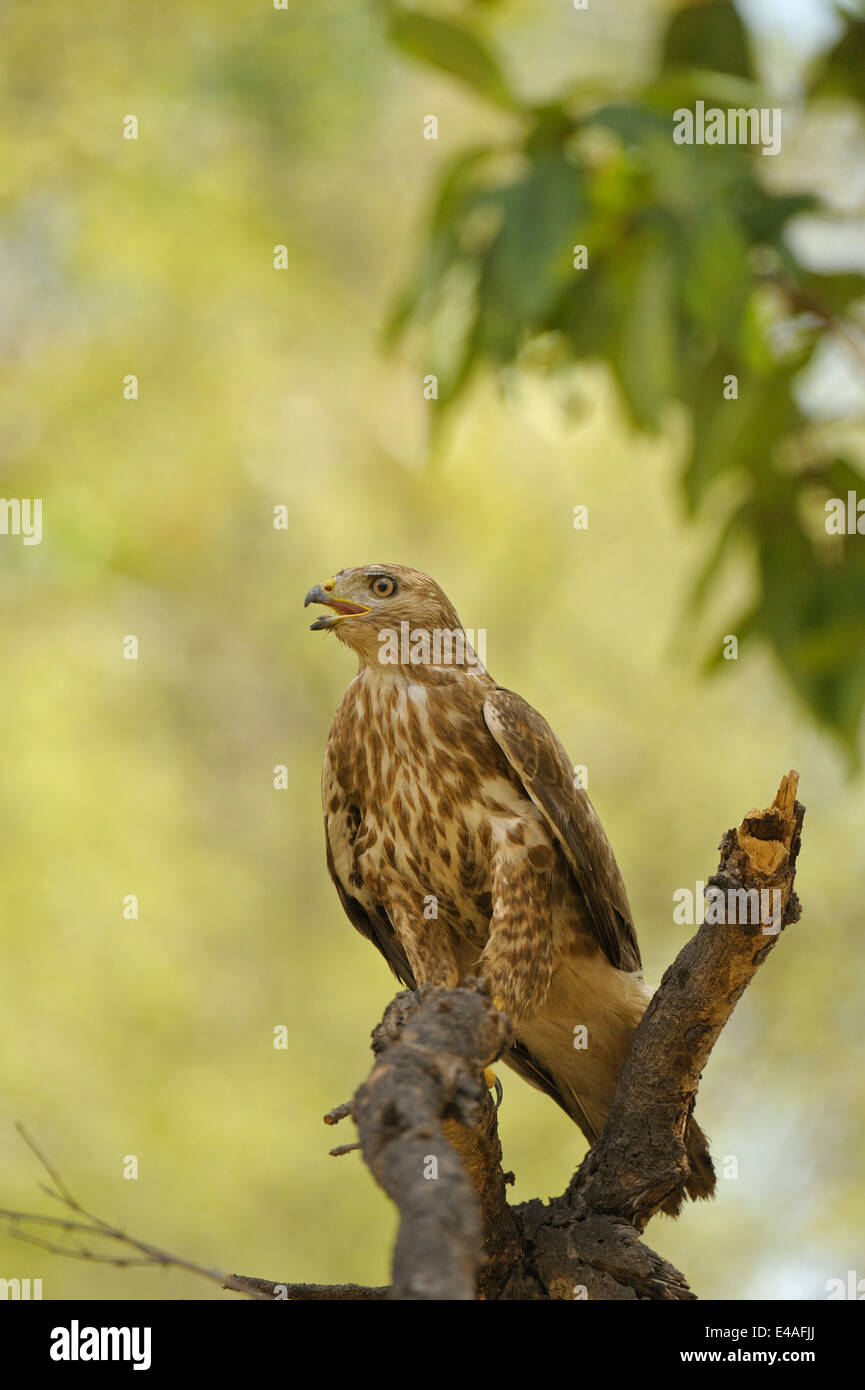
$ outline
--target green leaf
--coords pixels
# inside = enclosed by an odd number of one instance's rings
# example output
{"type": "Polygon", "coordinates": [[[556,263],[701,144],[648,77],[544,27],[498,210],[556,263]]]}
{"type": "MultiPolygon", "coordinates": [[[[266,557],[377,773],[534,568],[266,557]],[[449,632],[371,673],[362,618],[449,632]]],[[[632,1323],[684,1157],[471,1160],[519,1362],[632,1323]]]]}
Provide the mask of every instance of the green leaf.
{"type": "Polygon", "coordinates": [[[687,503],[694,512],[711,484],[722,472],[740,470],[750,474],[758,486],[774,471],[772,456],[775,446],[802,421],[791,388],[793,368],[778,369],[769,376],[739,375],[737,399],[723,399],[723,383],[731,362],[716,354],[693,378],[687,393],[692,410],[695,440],[693,454],[683,479],[687,503]]]}
{"type": "Polygon", "coordinates": [[[477,176],[490,152],[489,146],[479,146],[464,152],[455,159],[447,169],[438,187],[429,219],[430,230],[411,278],[398,295],[385,325],[383,337],[385,347],[391,347],[413,319],[432,309],[442,281],[454,264],[465,257],[461,242],[461,234],[473,209],[489,199],[490,195],[478,185],[477,176]]]}
{"type": "Polygon", "coordinates": [[[653,433],[659,428],[663,405],[676,394],[678,384],[675,271],[669,234],[659,224],[649,227],[627,247],[627,259],[610,271],[620,296],[625,296],[626,306],[612,363],[634,423],[640,428],[653,433]]]}
{"type": "Polygon", "coordinates": [[[626,143],[642,143],[651,132],[659,133],[665,138],[671,138],[672,122],[670,113],[654,111],[641,104],[622,102],[615,102],[600,106],[586,116],[584,124],[588,126],[594,124],[603,125],[615,133],[626,143]]]}
{"type": "Polygon", "coordinates": [[[809,298],[813,299],[815,308],[826,309],[836,315],[843,315],[848,312],[852,304],[865,297],[865,275],[854,272],[833,274],[807,273],[800,272],[796,278],[796,284],[809,298]]]}
{"type": "Polygon", "coordinates": [[[840,736],[855,759],[857,734],[865,702],[865,560],[857,537],[837,537],[838,549],[827,559],[823,553],[817,553],[802,533],[795,515],[787,508],[778,514],[775,525],[764,515],[759,520],[759,555],[763,592],[755,615],[756,627],[772,645],[788,679],[817,719],[840,736]]]}
{"type": "Polygon", "coordinates": [[[559,150],[542,148],[535,155],[524,177],[499,192],[498,199],[503,214],[501,226],[486,255],[481,286],[482,315],[479,327],[479,348],[500,360],[514,352],[526,331],[538,331],[546,326],[546,319],[559,295],[573,277],[584,273],[573,268],[573,250],[586,206],[583,171],[559,150]]]}
{"type": "MultiPolygon", "coordinates": [[[[690,597],[690,605],[693,616],[699,616],[704,608],[713,584],[720,573],[735,541],[747,533],[748,501],[733,509],[726,521],[721,527],[693,584],[690,597]]],[[[738,627],[732,631],[739,632],[738,627]]]]}
{"type": "Polygon", "coordinates": [[[621,335],[621,325],[627,303],[619,289],[611,283],[604,261],[600,254],[590,260],[588,270],[575,273],[574,282],[559,299],[549,319],[549,326],[564,334],[570,350],[575,358],[600,358],[611,359],[621,335]]]}
{"type": "Polygon", "coordinates": [[[662,60],[663,69],[685,66],[695,66],[740,76],[751,76],[753,72],[745,29],[733,5],[727,0],[697,0],[696,4],[686,3],[672,18],[665,33],[662,60]]]}
{"type": "Polygon", "coordinates": [[[827,496],[844,497],[848,491],[853,491],[860,495],[865,489],[865,475],[845,458],[841,457],[835,457],[829,461],[824,470],[823,474],[828,491],[827,496]]]}
{"type": "Polygon", "coordinates": [[[814,211],[819,205],[817,198],[809,194],[793,194],[773,195],[761,186],[750,174],[739,186],[737,201],[737,209],[743,228],[751,241],[759,243],[776,243],[780,251],[785,251],[782,235],[790,219],[803,213],[814,211]]]}
{"type": "Polygon", "coordinates": [[[669,124],[672,111],[681,106],[692,107],[698,99],[703,100],[707,106],[734,107],[760,107],[770,104],[768,91],[758,80],[709,67],[689,65],[666,70],[642,89],[642,98],[649,109],[662,115],[669,124]]]}
{"type": "Polygon", "coordinates": [[[479,37],[466,27],[419,11],[395,10],[391,15],[388,27],[389,38],[408,55],[420,58],[461,81],[485,97],[507,107],[513,107],[516,103],[497,61],[479,37]]]}
{"type": "Polygon", "coordinates": [[[809,92],[810,97],[842,97],[862,103],[863,95],[863,77],[865,73],[865,20],[850,17],[847,22],[844,34],[817,67],[809,92]]]}
{"type": "Polygon", "coordinates": [[[696,323],[723,342],[732,345],[737,337],[747,300],[751,276],[747,244],[737,222],[727,209],[708,203],[700,212],[681,224],[684,242],[680,269],[683,305],[687,313],[696,323]]]}

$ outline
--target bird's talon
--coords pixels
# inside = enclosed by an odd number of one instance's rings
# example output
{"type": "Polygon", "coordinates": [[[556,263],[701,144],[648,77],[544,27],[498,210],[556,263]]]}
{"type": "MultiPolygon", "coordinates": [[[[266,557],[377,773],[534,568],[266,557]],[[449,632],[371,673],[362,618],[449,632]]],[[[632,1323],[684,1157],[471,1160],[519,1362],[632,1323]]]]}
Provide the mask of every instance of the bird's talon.
{"type": "Polygon", "coordinates": [[[496,1101],[495,1105],[496,1111],[500,1108],[503,1098],[503,1087],[499,1078],[491,1067],[486,1067],[483,1071],[483,1075],[484,1081],[489,1090],[495,1090],[496,1094],[496,1101]]]}

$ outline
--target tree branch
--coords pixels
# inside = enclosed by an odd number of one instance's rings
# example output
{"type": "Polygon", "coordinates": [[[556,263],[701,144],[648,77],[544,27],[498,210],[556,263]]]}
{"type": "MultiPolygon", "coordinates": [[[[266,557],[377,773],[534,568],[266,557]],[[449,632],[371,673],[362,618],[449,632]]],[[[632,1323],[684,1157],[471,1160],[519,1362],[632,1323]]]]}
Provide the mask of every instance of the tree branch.
{"type": "MultiPolygon", "coordinates": [[[[534,1266],[549,1297],[568,1297],[567,1285],[583,1285],[588,1297],[692,1298],[684,1277],[637,1239],[650,1218],[682,1185],[688,1171],[684,1136],[702,1071],[722,1029],[751,979],[776,943],[780,932],[748,920],[740,926],[741,912],[723,925],[712,925],[708,918],[668,969],[638,1028],[622,1071],[606,1126],[563,1196],[537,1212],[538,1203],[528,1204],[522,1220],[533,1220],[534,1266]],[[610,1294],[611,1280],[619,1292],[610,1294]]],[[[721,863],[708,886],[722,891],[728,908],[730,891],[777,892],[778,929],[799,920],[800,906],[793,886],[805,807],[796,802],[797,772],[784,777],[771,808],[751,812],[737,829],[728,831],[721,841],[721,863]]],[[[732,899],[738,909],[743,899],[732,899]]]]}
{"type": "Polygon", "coordinates": [[[545,1205],[537,1201],[508,1208],[493,1106],[479,1095],[478,1072],[511,1041],[507,1026],[478,988],[432,989],[397,996],[373,1038],[377,1061],[369,1080],[350,1104],[370,1171],[400,1208],[402,1219],[394,1260],[393,1298],[460,1298],[476,1296],[509,1299],[618,1298],[693,1299],[685,1277],[638,1239],[654,1212],[678,1199],[690,1170],[684,1139],[703,1067],[737,1001],[787,925],[801,915],[793,884],[804,810],[795,798],[798,776],[792,771],[782,782],[771,808],[752,812],[721,840],[721,864],[708,886],[724,896],[725,922],[713,926],[711,913],[668,970],[637,1029],[604,1130],[564,1194],[545,1205]],[[424,1179],[423,1165],[431,1155],[440,1158],[436,1183],[424,1179]],[[445,1131],[461,1152],[462,1165],[445,1141],[445,1131]],[[742,909],[764,908],[763,920],[742,909]]]}
{"type": "Polygon", "coordinates": [[[721,843],[721,862],[707,886],[723,893],[726,922],[714,924],[707,919],[667,971],[638,1028],[622,1071],[604,1132],[573,1182],[573,1191],[595,1210],[618,1213],[641,1229],[685,1179],[689,1168],[683,1140],[703,1069],[738,1000],[786,926],[799,919],[801,909],[793,887],[804,809],[795,799],[798,775],[794,771],[783,779],[772,806],[763,812],[752,811],[737,830],[728,830],[721,843]],[[744,909],[762,903],[766,922],[753,922],[758,914],[744,909]],[[777,908],[777,922],[768,920],[773,905],[777,908]]]}
{"type": "Polygon", "coordinates": [[[665,974],[634,1035],[605,1127],[562,1197],[509,1207],[494,1107],[480,1074],[512,1042],[512,1027],[478,980],[456,989],[429,987],[396,996],[373,1035],[374,1069],[351,1101],[336,1107],[324,1117],[330,1126],[352,1115],[369,1171],[399,1208],[401,1222],[393,1259],[392,1288],[284,1283],[210,1270],[138,1239],[85,1210],[23,1127],[18,1129],[52,1182],[42,1189],[72,1213],[64,1217],[0,1209],[15,1235],[52,1252],[111,1265],[174,1265],[248,1297],[279,1301],[349,1301],[474,1299],[693,1299],[685,1277],[643,1243],[639,1237],[654,1212],[675,1202],[689,1173],[685,1136],[702,1071],[735,1005],[785,928],[801,916],[794,881],[805,810],[796,799],[798,774],[784,777],[771,808],[752,812],[721,840],[721,863],[706,892],[723,898],[726,918],[715,924],[711,913],[665,974]],[[40,1227],[77,1240],[70,1248],[38,1234],[40,1227]],[[763,907],[763,918],[743,914],[748,894],[763,907]],[[82,1235],[109,1242],[101,1251],[81,1242],[82,1235]]]}
{"type": "Polygon", "coordinates": [[[364,1156],[373,1176],[398,1205],[402,1218],[393,1261],[392,1299],[473,1299],[476,1295],[476,1279],[482,1260],[481,1199],[488,1222],[492,1220],[498,1186],[505,1190],[497,1141],[491,1145],[489,1118],[482,1120],[484,1097],[481,1090],[481,1071],[510,1041],[510,1025],[485,992],[470,987],[453,990],[429,988],[396,996],[373,1035],[374,1069],[351,1102],[364,1156]],[[455,1146],[463,1148],[465,1164],[455,1146]],[[446,1139],[444,1122],[450,1122],[446,1139]]]}

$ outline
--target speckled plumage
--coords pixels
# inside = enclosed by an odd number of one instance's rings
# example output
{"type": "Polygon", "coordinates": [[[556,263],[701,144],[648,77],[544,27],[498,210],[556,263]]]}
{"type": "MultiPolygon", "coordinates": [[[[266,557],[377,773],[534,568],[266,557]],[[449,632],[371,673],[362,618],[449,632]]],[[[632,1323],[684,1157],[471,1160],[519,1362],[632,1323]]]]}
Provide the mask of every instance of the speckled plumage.
{"type": "MultiPolygon", "coordinates": [[[[586,792],[576,784],[571,763],[549,726],[522,698],[499,687],[479,664],[382,663],[380,633],[408,620],[413,630],[460,629],[456,611],[434,581],[417,571],[389,564],[346,569],[307,596],[335,608],[337,618],[319,620],[355,651],[361,663],[336,712],[325,754],[322,791],[329,868],[345,910],[356,927],[378,947],[404,986],[431,983],[453,986],[469,975],[483,974],[515,1022],[517,1043],[505,1061],[563,1106],[592,1142],[602,1129],[631,1036],[649,1000],[627,896],[613,852],[586,792]],[[379,597],[370,591],[375,581],[396,585],[394,593],[379,597]],[[586,1047],[574,1045],[579,1028],[586,1028],[586,1047]],[[340,614],[347,604],[367,611],[340,614]]],[[[690,1148],[705,1149],[704,1137],[693,1124],[690,1148]]],[[[694,1154],[695,1161],[709,1164],[707,1153],[694,1154]]]]}

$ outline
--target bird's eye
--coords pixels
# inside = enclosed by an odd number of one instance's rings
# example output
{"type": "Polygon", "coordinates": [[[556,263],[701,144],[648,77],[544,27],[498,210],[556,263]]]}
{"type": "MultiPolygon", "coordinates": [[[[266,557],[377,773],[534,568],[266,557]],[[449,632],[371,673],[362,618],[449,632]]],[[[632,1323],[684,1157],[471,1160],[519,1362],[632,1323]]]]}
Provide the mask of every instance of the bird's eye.
{"type": "Polygon", "coordinates": [[[370,590],[375,596],[384,598],[390,596],[395,592],[396,588],[395,582],[389,577],[384,575],[379,575],[372,579],[370,586],[370,590]]]}

